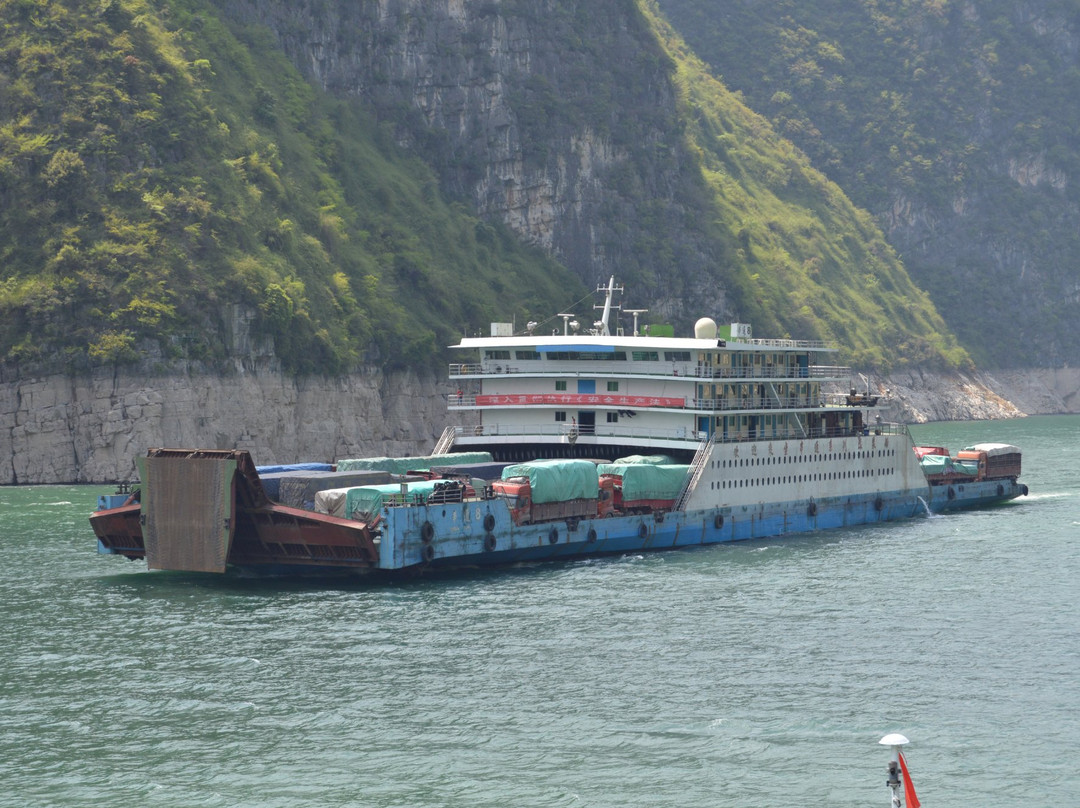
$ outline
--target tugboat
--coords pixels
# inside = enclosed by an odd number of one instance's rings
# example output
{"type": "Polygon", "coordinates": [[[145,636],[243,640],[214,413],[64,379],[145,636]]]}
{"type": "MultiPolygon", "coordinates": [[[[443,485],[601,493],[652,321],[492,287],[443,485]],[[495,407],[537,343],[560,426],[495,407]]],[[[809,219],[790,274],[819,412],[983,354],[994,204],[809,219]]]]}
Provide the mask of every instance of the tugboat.
{"type": "Polygon", "coordinates": [[[971,447],[957,454],[946,473],[939,455],[916,448],[905,425],[882,422],[878,396],[825,392],[848,387],[852,369],[832,363],[836,349],[814,340],[754,339],[749,323],[719,326],[709,317],[696,321],[693,337],[674,337],[666,327],[637,326],[642,309],[621,309],[614,298],[624,290],[612,279],[596,291],[604,296],[600,317],[584,330],[573,313],[557,313],[544,328],[532,321],[518,334],[510,323],[493,323],[488,337],[466,337],[450,348],[466,355],[449,367],[448,414],[456,418],[427,457],[342,459],[323,468],[258,468],[246,450],[152,449],[138,461],[141,501],[105,502],[90,518],[102,552],[146,559],[149,568],[221,572],[233,567],[273,573],[344,571],[367,573],[500,564],[701,545],[910,518],[930,512],[985,506],[1027,495],[1020,482],[1020,450],[1004,443],[971,447]],[[359,472],[385,475],[378,486],[355,477],[359,472]],[[632,315],[632,329],[620,327],[618,313],[632,315]],[[286,482],[305,496],[285,498],[286,482]]]}

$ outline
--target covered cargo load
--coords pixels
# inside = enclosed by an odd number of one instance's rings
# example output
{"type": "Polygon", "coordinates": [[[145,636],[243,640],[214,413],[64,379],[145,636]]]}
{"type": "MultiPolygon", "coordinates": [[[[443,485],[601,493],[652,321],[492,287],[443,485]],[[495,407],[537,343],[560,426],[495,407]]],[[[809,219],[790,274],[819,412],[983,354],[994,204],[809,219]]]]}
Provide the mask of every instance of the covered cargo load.
{"type": "Polygon", "coordinates": [[[297,471],[333,471],[333,464],[322,462],[298,462],[300,463],[257,466],[256,471],[261,475],[266,474],[297,471]]]}
{"type": "Polygon", "coordinates": [[[676,464],[654,465],[647,464],[631,465],[621,465],[613,463],[600,466],[598,470],[602,474],[611,474],[621,477],[622,502],[626,503],[643,500],[673,500],[678,497],[689,471],[689,465],[676,464]]]}
{"type": "Polygon", "coordinates": [[[371,521],[382,512],[383,507],[387,505],[412,503],[421,504],[433,493],[442,481],[434,480],[422,480],[411,482],[352,488],[347,492],[344,510],[346,518],[371,521]],[[403,485],[405,489],[404,496],[402,490],[403,485]]]}
{"type": "Polygon", "coordinates": [[[464,452],[414,457],[380,457],[338,460],[337,465],[338,471],[373,470],[381,470],[396,474],[403,475],[410,471],[429,469],[434,465],[444,466],[454,464],[492,462],[492,455],[488,452],[464,452]]]}
{"type": "Polygon", "coordinates": [[[455,463],[439,464],[430,466],[430,470],[444,477],[456,477],[478,479],[486,481],[499,480],[504,468],[513,464],[511,461],[501,462],[455,463]]]}
{"type": "Polygon", "coordinates": [[[539,460],[511,465],[503,469],[502,480],[509,480],[516,477],[524,477],[529,480],[532,502],[540,504],[581,499],[589,499],[596,500],[598,496],[599,478],[596,464],[589,460],[567,459],[539,460]]]}
{"type": "Polygon", "coordinates": [[[343,472],[325,471],[323,472],[288,472],[278,476],[278,494],[273,496],[267,488],[268,496],[284,505],[313,511],[315,496],[319,491],[332,489],[391,483],[391,474],[383,471],[359,471],[343,472]]]}
{"type": "Polygon", "coordinates": [[[662,454],[656,454],[652,455],[631,455],[615,459],[611,463],[606,465],[670,465],[675,464],[675,459],[670,456],[662,454]]]}
{"type": "Polygon", "coordinates": [[[352,487],[320,491],[315,494],[315,508],[317,512],[339,517],[367,521],[380,513],[384,505],[423,502],[442,481],[432,480],[422,480],[405,483],[390,483],[378,485],[352,487]],[[405,490],[404,496],[402,492],[403,485],[405,490]]]}
{"type": "Polygon", "coordinates": [[[981,478],[988,479],[1002,479],[1019,477],[1021,473],[1021,452],[1019,448],[1013,445],[997,443],[983,443],[968,447],[958,453],[957,458],[977,462],[980,466],[981,478]]]}
{"type": "Polygon", "coordinates": [[[933,476],[962,475],[972,477],[978,476],[978,464],[971,461],[957,460],[947,455],[927,454],[920,461],[920,467],[928,477],[933,476]]]}

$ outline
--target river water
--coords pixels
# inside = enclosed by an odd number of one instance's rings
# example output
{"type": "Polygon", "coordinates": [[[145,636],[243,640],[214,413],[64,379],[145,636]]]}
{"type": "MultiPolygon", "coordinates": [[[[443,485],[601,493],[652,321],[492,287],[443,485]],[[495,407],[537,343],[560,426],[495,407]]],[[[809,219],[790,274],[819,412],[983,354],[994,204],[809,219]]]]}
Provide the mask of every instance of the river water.
{"type": "Polygon", "coordinates": [[[887,749],[876,744],[889,731],[908,735],[907,761],[923,806],[1075,806],[1080,792],[1080,471],[1080,416],[914,426],[916,441],[953,447],[994,439],[1022,446],[1029,498],[978,512],[693,550],[529,566],[389,584],[249,580],[154,572],[116,557],[100,557],[87,518],[101,487],[0,487],[0,615],[0,806],[27,806],[546,806],[744,808],[787,805],[888,806],[887,749]]]}

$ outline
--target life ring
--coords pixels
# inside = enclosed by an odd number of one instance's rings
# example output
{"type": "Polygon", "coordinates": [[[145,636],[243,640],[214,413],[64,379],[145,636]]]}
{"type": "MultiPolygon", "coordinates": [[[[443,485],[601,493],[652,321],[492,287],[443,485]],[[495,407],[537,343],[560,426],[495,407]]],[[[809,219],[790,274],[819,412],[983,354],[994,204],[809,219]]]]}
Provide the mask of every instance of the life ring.
{"type": "Polygon", "coordinates": [[[879,495],[874,501],[873,505],[876,512],[881,512],[883,508],[883,500],[879,495]]]}
{"type": "Polygon", "coordinates": [[[716,514],[714,517],[714,529],[721,529],[724,524],[724,516],[721,514],[716,514]]]}
{"type": "Polygon", "coordinates": [[[1004,488],[1002,484],[998,484],[996,488],[996,492],[999,497],[1004,495],[1004,488]]]}
{"type": "Polygon", "coordinates": [[[815,502],[811,500],[807,507],[807,513],[808,517],[815,517],[817,513],[817,506],[815,502]]]}
{"type": "Polygon", "coordinates": [[[484,537],[483,544],[484,550],[489,552],[495,550],[497,543],[497,539],[492,533],[488,532],[484,537]]]}
{"type": "Polygon", "coordinates": [[[641,523],[639,527],[638,532],[639,537],[643,539],[647,537],[648,533],[648,529],[645,523],[641,523]]]}
{"type": "Polygon", "coordinates": [[[591,543],[597,541],[597,531],[591,527],[587,533],[587,541],[591,543]]]}
{"type": "Polygon", "coordinates": [[[426,520],[422,525],[420,531],[422,541],[426,544],[430,544],[434,537],[435,533],[434,527],[432,523],[426,520]]]}
{"type": "Polygon", "coordinates": [[[558,528],[552,527],[549,532],[548,537],[549,543],[554,544],[558,542],[559,537],[558,528]]]}
{"type": "Polygon", "coordinates": [[[949,486],[947,492],[947,499],[951,501],[955,499],[956,495],[954,488],[951,486],[949,486]]]}
{"type": "Polygon", "coordinates": [[[489,533],[494,529],[495,525],[495,518],[493,514],[489,513],[484,516],[483,522],[483,526],[485,530],[489,533]]]}
{"type": "Polygon", "coordinates": [[[421,557],[423,562],[428,563],[434,559],[435,555],[435,550],[433,545],[429,544],[425,544],[421,546],[421,557]]]}

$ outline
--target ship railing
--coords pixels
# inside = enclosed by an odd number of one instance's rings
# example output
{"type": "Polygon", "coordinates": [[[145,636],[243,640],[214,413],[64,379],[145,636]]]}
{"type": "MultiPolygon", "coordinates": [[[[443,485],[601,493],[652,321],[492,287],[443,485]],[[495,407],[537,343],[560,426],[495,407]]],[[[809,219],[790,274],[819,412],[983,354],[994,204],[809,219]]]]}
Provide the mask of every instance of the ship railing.
{"type": "MultiPolygon", "coordinates": [[[[783,379],[791,380],[808,379],[851,379],[851,367],[818,365],[806,367],[781,365],[763,365],[744,367],[724,367],[686,362],[663,363],[663,368],[657,367],[658,362],[639,362],[620,363],[617,368],[612,362],[594,363],[583,362],[575,365],[574,372],[606,377],[625,376],[648,376],[678,378],[760,380],[783,379]]],[[[566,378],[568,370],[515,365],[495,361],[487,363],[451,363],[447,374],[452,378],[460,378],[517,375],[540,377],[566,378]]]]}
{"type": "MultiPolygon", "coordinates": [[[[717,412],[750,412],[768,410],[801,410],[830,408],[849,409],[854,408],[869,409],[883,405],[880,397],[851,396],[846,394],[828,394],[820,397],[796,396],[717,398],[685,398],[683,408],[694,411],[717,412]]],[[[514,407],[513,408],[586,406],[592,409],[628,410],[626,403],[599,401],[587,404],[574,400],[563,402],[554,400],[523,403],[513,401],[514,394],[506,394],[504,403],[490,403],[484,406],[514,407]]],[[[478,409],[477,395],[455,393],[447,396],[449,409],[478,409]]],[[[671,407],[658,407],[657,409],[674,409],[671,407]]],[[[603,398],[603,394],[596,394],[596,398],[603,398]]]]}
{"type": "Polygon", "coordinates": [[[757,397],[735,398],[692,399],[689,405],[691,409],[710,411],[744,411],[786,409],[796,409],[819,408],[823,405],[820,400],[804,396],[798,397],[757,397]]]}
{"type": "Polygon", "coordinates": [[[456,438],[492,438],[503,437],[544,439],[577,440],[584,438],[635,440],[651,440],[684,441],[689,444],[697,444],[708,438],[717,443],[787,440],[806,440],[854,437],[908,435],[907,427],[902,424],[883,422],[856,428],[826,427],[808,428],[804,431],[792,427],[744,428],[726,433],[716,431],[711,435],[707,432],[684,427],[672,428],[633,427],[608,424],[597,425],[537,424],[489,424],[453,427],[456,438]]]}
{"type": "Polygon", "coordinates": [[[826,342],[819,340],[764,339],[751,339],[739,339],[731,341],[736,344],[746,344],[765,347],[772,347],[790,349],[807,349],[828,350],[832,347],[826,342]]]}

